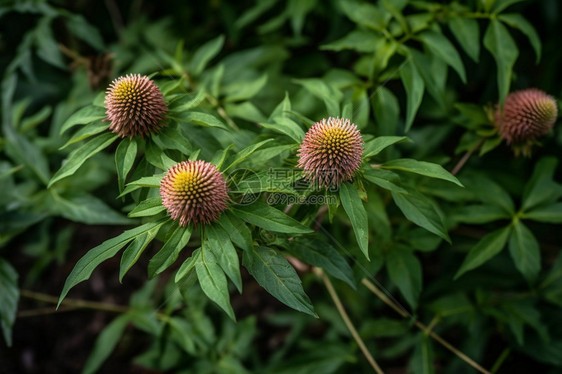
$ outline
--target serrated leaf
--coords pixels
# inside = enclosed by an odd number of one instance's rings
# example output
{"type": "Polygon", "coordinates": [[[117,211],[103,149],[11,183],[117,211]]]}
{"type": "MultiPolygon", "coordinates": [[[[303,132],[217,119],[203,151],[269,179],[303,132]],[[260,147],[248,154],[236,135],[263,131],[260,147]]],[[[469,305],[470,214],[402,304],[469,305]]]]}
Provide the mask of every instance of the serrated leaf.
{"type": "Polygon", "coordinates": [[[420,161],[412,159],[402,158],[404,159],[397,159],[389,161],[383,164],[381,168],[385,169],[405,171],[433,178],[440,179],[451,182],[463,187],[462,183],[454,176],[440,165],[423,161],[420,161]]]}
{"type": "Polygon", "coordinates": [[[465,69],[459,54],[451,42],[441,33],[432,30],[428,30],[419,34],[419,37],[432,52],[455,70],[463,82],[466,83],[466,76],[465,69]]]}
{"type": "Polygon", "coordinates": [[[351,184],[345,182],[340,185],[340,191],[339,195],[341,200],[342,205],[349,218],[358,243],[359,247],[367,259],[369,259],[369,241],[368,220],[366,211],[362,201],[356,188],[351,184]]]}
{"type": "Polygon", "coordinates": [[[406,91],[407,97],[405,132],[409,131],[413,123],[414,118],[421,103],[425,88],[423,80],[411,58],[409,58],[400,71],[400,76],[406,91]]]}
{"type": "Polygon", "coordinates": [[[258,246],[249,251],[244,251],[243,256],[243,264],[251,275],[255,278],[258,283],[277,299],[286,305],[294,309],[316,317],[316,315],[311,304],[310,300],[302,288],[302,283],[295,270],[286,259],[273,249],[265,247],[258,246]]]}
{"type": "Polygon", "coordinates": [[[409,190],[407,194],[397,193],[391,191],[394,201],[407,219],[419,226],[439,236],[449,242],[451,242],[445,226],[442,219],[434,205],[428,198],[414,190],[409,190]]]}
{"type": "Polygon", "coordinates": [[[157,234],[161,226],[157,226],[141,234],[135,238],[132,242],[125,250],[122,255],[120,263],[120,267],[119,280],[121,283],[124,276],[128,271],[138,260],[141,255],[149,244],[150,244],[157,234]]]}
{"type": "Polygon", "coordinates": [[[151,279],[165,270],[175,262],[180,252],[189,242],[192,232],[192,228],[189,226],[177,226],[169,238],[167,238],[163,246],[151,259],[148,266],[148,274],[151,279]]]}
{"type": "Polygon", "coordinates": [[[200,74],[205,68],[211,59],[213,59],[220,51],[224,43],[225,38],[222,34],[216,38],[211,40],[200,47],[196,50],[189,64],[190,69],[190,73],[196,76],[200,74]]]}
{"type": "Polygon", "coordinates": [[[473,247],[471,249],[467,255],[461,266],[455,275],[454,279],[456,279],[466,272],[480,266],[481,265],[489,260],[500,252],[505,246],[511,232],[511,226],[507,226],[507,227],[500,229],[486,235],[473,247]]]}
{"type": "Polygon", "coordinates": [[[242,219],[248,222],[264,229],[277,232],[294,234],[305,233],[310,233],[314,231],[309,228],[304,226],[299,222],[280,211],[262,202],[256,202],[252,204],[244,206],[240,205],[232,209],[233,213],[242,219]]]}
{"type": "Polygon", "coordinates": [[[167,209],[162,203],[162,197],[158,197],[156,198],[149,198],[140,202],[128,215],[130,217],[145,217],[155,215],[167,209]]]}
{"type": "Polygon", "coordinates": [[[533,282],[537,277],[541,267],[541,256],[539,243],[531,231],[519,220],[514,223],[508,245],[511,256],[517,268],[525,277],[529,282],[533,282]]]}
{"type": "Polygon", "coordinates": [[[201,255],[195,265],[195,268],[200,285],[204,293],[223,310],[234,322],[236,319],[230,301],[226,276],[221,268],[217,263],[213,253],[205,250],[201,247],[201,255]]]}
{"type": "Polygon", "coordinates": [[[207,249],[213,253],[217,262],[224,272],[237,288],[240,294],[242,291],[242,281],[240,273],[240,266],[237,252],[232,243],[228,234],[220,226],[210,225],[205,226],[205,236],[207,240],[203,244],[203,249],[207,249]]]}
{"type": "Polygon", "coordinates": [[[80,109],[71,115],[62,125],[60,130],[60,134],[62,134],[69,129],[77,125],[85,125],[106,118],[105,108],[100,107],[96,106],[87,106],[80,109]]]}
{"type": "Polygon", "coordinates": [[[80,147],[70,153],[66,161],[50,180],[47,187],[48,189],[55,183],[66,177],[72,175],[87,160],[113,143],[119,136],[112,133],[106,133],[95,137],[80,147]]]}
{"type": "Polygon", "coordinates": [[[125,313],[117,317],[105,327],[96,340],[94,346],[87,359],[82,370],[82,374],[92,374],[98,371],[107,358],[114,352],[114,350],[122,336],[128,324],[131,320],[131,314],[125,313]]]}
{"type": "Polygon", "coordinates": [[[132,167],[134,163],[137,153],[137,141],[135,140],[123,139],[118,146],[115,152],[115,160],[116,168],[118,179],[118,185],[120,194],[123,190],[126,178],[132,167]]]}
{"type": "Polygon", "coordinates": [[[330,275],[345,282],[354,289],[356,289],[355,281],[353,277],[353,271],[345,259],[334,247],[327,243],[322,241],[304,239],[291,241],[288,249],[291,254],[311,265],[321,268],[330,275]]]}
{"type": "Polygon", "coordinates": [[[413,310],[417,308],[418,299],[422,289],[422,274],[421,265],[419,261],[411,250],[400,247],[394,247],[389,250],[386,259],[386,264],[388,273],[391,280],[399,289],[406,300],[413,310]]]}
{"type": "Polygon", "coordinates": [[[12,328],[14,324],[18,307],[19,296],[18,279],[18,274],[11,264],[4,259],[0,257],[0,325],[5,342],[8,347],[12,347],[12,328]]]}
{"type": "Polygon", "coordinates": [[[509,92],[513,67],[519,53],[517,46],[507,30],[498,20],[492,19],[487,29],[483,39],[485,48],[493,55],[496,62],[498,75],[497,80],[499,95],[499,100],[502,106],[506,97],[509,92]]]}
{"type": "Polygon", "coordinates": [[[116,237],[105,241],[100,245],[88,251],[76,264],[66,280],[59,298],[58,307],[71,288],[83,281],[87,280],[98,265],[104,261],[116,255],[120,249],[140,235],[150,230],[154,229],[163,225],[169,219],[165,218],[157,221],[147,223],[134,229],[128,230],[116,237]]]}
{"type": "Polygon", "coordinates": [[[472,18],[460,17],[455,17],[450,19],[448,24],[451,31],[461,46],[472,60],[479,62],[480,42],[480,35],[478,21],[472,18]]]}

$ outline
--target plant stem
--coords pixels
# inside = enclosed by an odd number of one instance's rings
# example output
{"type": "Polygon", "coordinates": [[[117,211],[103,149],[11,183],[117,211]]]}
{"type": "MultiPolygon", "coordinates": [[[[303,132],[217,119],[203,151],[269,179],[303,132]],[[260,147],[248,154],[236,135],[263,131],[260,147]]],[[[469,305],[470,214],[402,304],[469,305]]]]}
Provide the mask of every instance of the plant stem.
{"type": "Polygon", "coordinates": [[[468,150],[458,162],[452,170],[451,173],[452,175],[456,175],[468,160],[471,156],[484,142],[484,138],[482,138],[472,149],[468,150]]]}
{"type": "MultiPolygon", "coordinates": [[[[97,302],[88,301],[75,299],[66,298],[60,305],[64,307],[78,309],[78,308],[85,309],[89,309],[109,312],[116,313],[124,313],[129,311],[131,309],[128,307],[119,305],[97,302]]],[[[24,290],[20,290],[20,296],[39,301],[50,303],[56,305],[58,302],[58,298],[53,296],[28,290],[24,290]]]]}
{"type": "Polygon", "coordinates": [[[352,336],[359,346],[363,354],[369,363],[373,368],[377,374],[385,374],[370,353],[367,348],[350,319],[345,309],[328,276],[324,273],[322,269],[315,267],[314,272],[318,277],[322,279],[338,311],[352,336]]]}
{"type": "MultiPolygon", "coordinates": [[[[473,360],[453,346],[418,320],[414,320],[414,324],[426,334],[430,336],[458,357],[480,372],[486,374],[491,374],[491,372],[485,369],[473,360]]],[[[408,314],[404,311],[394,302],[389,298],[374,284],[364,277],[361,283],[388,305],[401,315],[402,317],[407,318],[408,314]]]]}
{"type": "Polygon", "coordinates": [[[227,123],[231,128],[235,130],[239,130],[238,126],[235,123],[226,112],[222,106],[220,106],[220,104],[216,98],[209,94],[207,94],[206,97],[209,102],[214,106],[217,111],[217,112],[227,123]]]}

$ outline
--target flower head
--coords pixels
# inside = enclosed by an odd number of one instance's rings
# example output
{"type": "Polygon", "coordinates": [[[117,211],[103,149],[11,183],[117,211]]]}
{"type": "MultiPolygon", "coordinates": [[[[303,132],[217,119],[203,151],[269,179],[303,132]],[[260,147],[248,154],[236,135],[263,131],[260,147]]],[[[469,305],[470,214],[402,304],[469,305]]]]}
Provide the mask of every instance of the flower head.
{"type": "Polygon", "coordinates": [[[297,166],[304,169],[305,178],[322,187],[338,186],[344,181],[352,179],[355,172],[361,164],[363,149],[363,141],[359,131],[355,125],[351,123],[349,119],[344,119],[330,117],[316,123],[308,130],[298,152],[299,161],[297,166]]]}
{"type": "Polygon", "coordinates": [[[162,180],[160,186],[160,193],[163,204],[174,220],[179,219],[179,225],[184,226],[191,222],[195,225],[199,223],[207,224],[218,219],[221,212],[227,209],[228,193],[228,188],[221,172],[212,164],[199,159],[198,161],[185,161],[177,164],[170,169],[162,180]]]}
{"type": "Polygon", "coordinates": [[[553,98],[544,92],[535,88],[531,88],[510,93],[505,100],[503,110],[497,107],[495,113],[495,119],[494,123],[499,132],[501,137],[507,140],[507,143],[513,145],[524,153],[528,153],[536,138],[549,132],[555,123],[558,113],[557,103],[553,98]]]}
{"type": "Polygon", "coordinates": [[[123,138],[127,136],[131,138],[138,135],[142,137],[152,132],[156,132],[164,126],[163,120],[167,111],[167,107],[163,95],[156,84],[146,76],[135,74],[120,77],[112,82],[106,92],[105,105],[106,109],[107,119],[110,123],[109,129],[123,138]]]}

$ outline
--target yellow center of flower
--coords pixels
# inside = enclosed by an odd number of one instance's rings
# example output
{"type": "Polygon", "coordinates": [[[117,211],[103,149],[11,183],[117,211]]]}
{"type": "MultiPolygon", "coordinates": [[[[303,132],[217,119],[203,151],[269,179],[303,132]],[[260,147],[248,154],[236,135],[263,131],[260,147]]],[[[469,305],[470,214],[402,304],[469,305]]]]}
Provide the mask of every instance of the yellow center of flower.
{"type": "Polygon", "coordinates": [[[344,151],[349,145],[349,134],[341,128],[334,127],[336,128],[329,128],[324,131],[324,136],[322,140],[322,153],[326,153],[337,156],[341,155],[344,151]]]}
{"type": "Polygon", "coordinates": [[[173,189],[177,195],[181,196],[183,199],[193,201],[201,201],[201,198],[205,196],[206,192],[202,191],[201,180],[201,176],[199,172],[195,170],[181,170],[175,177],[173,181],[173,189]]]}
{"type": "Polygon", "coordinates": [[[113,94],[115,99],[119,101],[136,102],[139,94],[135,82],[131,80],[125,79],[117,84],[115,88],[113,94]]]}

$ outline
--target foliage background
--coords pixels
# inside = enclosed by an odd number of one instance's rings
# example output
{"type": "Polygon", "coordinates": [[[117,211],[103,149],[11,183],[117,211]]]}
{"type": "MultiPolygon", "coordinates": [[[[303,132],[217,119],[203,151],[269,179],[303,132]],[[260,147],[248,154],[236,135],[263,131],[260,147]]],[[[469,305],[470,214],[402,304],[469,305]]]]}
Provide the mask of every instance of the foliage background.
{"type": "MultiPolygon", "coordinates": [[[[60,135],[61,126],[78,109],[92,103],[114,77],[130,72],[173,78],[183,66],[193,69],[192,57],[202,45],[224,34],[224,44],[189,83],[206,87],[212,94],[203,107],[220,118],[221,109],[244,130],[234,137],[236,152],[255,141],[254,137],[275,137],[278,144],[289,144],[287,137],[255,128],[254,122],[265,122],[288,92],[293,111],[315,120],[334,114],[332,98],[351,101],[350,111],[365,135],[408,136],[413,142],[397,144],[378,155],[377,163],[403,157],[439,163],[450,171],[462,154],[463,144],[470,148],[474,129],[453,104],[463,102],[484,106],[498,101],[497,62],[481,42],[489,20],[479,19],[479,57],[476,63],[443,21],[440,33],[453,43],[466,72],[466,84],[457,70],[442,65],[436,74],[446,77],[442,106],[434,99],[428,82],[410,130],[406,132],[412,91],[404,89],[400,72],[404,59],[397,53],[370,76],[366,65],[389,47],[369,38],[371,30],[360,2],[271,1],[146,2],[32,1],[5,2],[1,6],[2,126],[0,178],[0,246],[4,308],[10,308],[16,272],[18,287],[57,296],[74,264],[91,248],[123,231],[120,225],[132,223],[121,212],[128,209],[118,195],[112,147],[90,159],[74,176],[60,182],[56,189],[46,186],[72,148],[62,148],[70,134],[60,135]],[[355,29],[361,33],[359,39],[340,40],[355,29]],[[397,100],[380,104],[380,92],[397,100]],[[216,80],[221,64],[225,67],[218,86],[216,80]]],[[[557,127],[528,158],[516,158],[504,143],[483,156],[474,155],[459,175],[465,190],[431,180],[402,177],[405,185],[421,189],[443,217],[452,245],[405,221],[390,192],[372,185],[367,189],[371,262],[364,260],[342,207],[333,225],[326,221],[323,237],[352,264],[357,281],[368,272],[413,316],[403,320],[358,283],[356,291],[338,280],[335,284],[370,351],[385,369],[401,372],[471,373],[470,367],[413,327],[414,318],[429,324],[461,350],[487,368],[498,367],[498,372],[557,372],[562,365],[561,299],[560,198],[559,172],[554,162],[561,156],[562,131],[557,127]],[[485,236],[513,222],[512,217],[496,213],[498,202],[513,200],[516,214],[532,175],[546,175],[534,192],[551,207],[549,222],[524,221],[539,242],[541,271],[524,278],[514,265],[507,248],[481,267],[453,281],[469,250],[485,236]],[[481,190],[480,202],[469,194],[481,190]]],[[[24,311],[49,306],[33,294],[22,292],[11,347],[0,347],[0,361],[7,372],[73,372],[101,367],[101,371],[155,372],[368,372],[368,366],[317,278],[310,272],[300,273],[319,320],[291,310],[274,300],[243,271],[244,294],[230,293],[239,323],[234,324],[199,291],[193,289],[187,300],[196,300],[185,309],[168,281],[182,261],[154,281],[147,282],[146,267],[159,246],[155,242],[119,286],[119,260],[105,262],[87,283],[79,285],[69,297],[101,301],[105,304],[129,306],[139,314],[123,318],[102,310],[25,316],[24,311]],[[94,350],[94,339],[110,321],[105,346],[123,336],[115,351],[103,352],[104,341],[94,350]],[[157,321],[150,317],[156,308],[168,316],[157,321]]],[[[508,29],[519,52],[513,67],[507,66],[511,90],[533,86],[561,98],[560,3],[554,0],[529,1],[469,1],[461,3],[472,10],[505,6],[505,13],[523,15],[537,32],[543,50],[539,62],[527,35],[515,29],[508,29]]],[[[210,130],[193,128],[192,136],[204,159],[209,160],[228,143],[210,130]]],[[[380,1],[375,5],[390,14],[391,24],[424,11],[412,1],[401,11],[390,11],[391,2],[380,1]]],[[[426,54],[422,40],[412,39],[407,45],[426,54]]],[[[294,165],[294,152],[278,159],[287,165],[294,165]]],[[[428,6],[454,7],[448,2],[426,2],[428,6]]],[[[11,321],[2,319],[5,337],[11,321]]],[[[260,240],[274,242],[268,232],[260,240]]]]}

